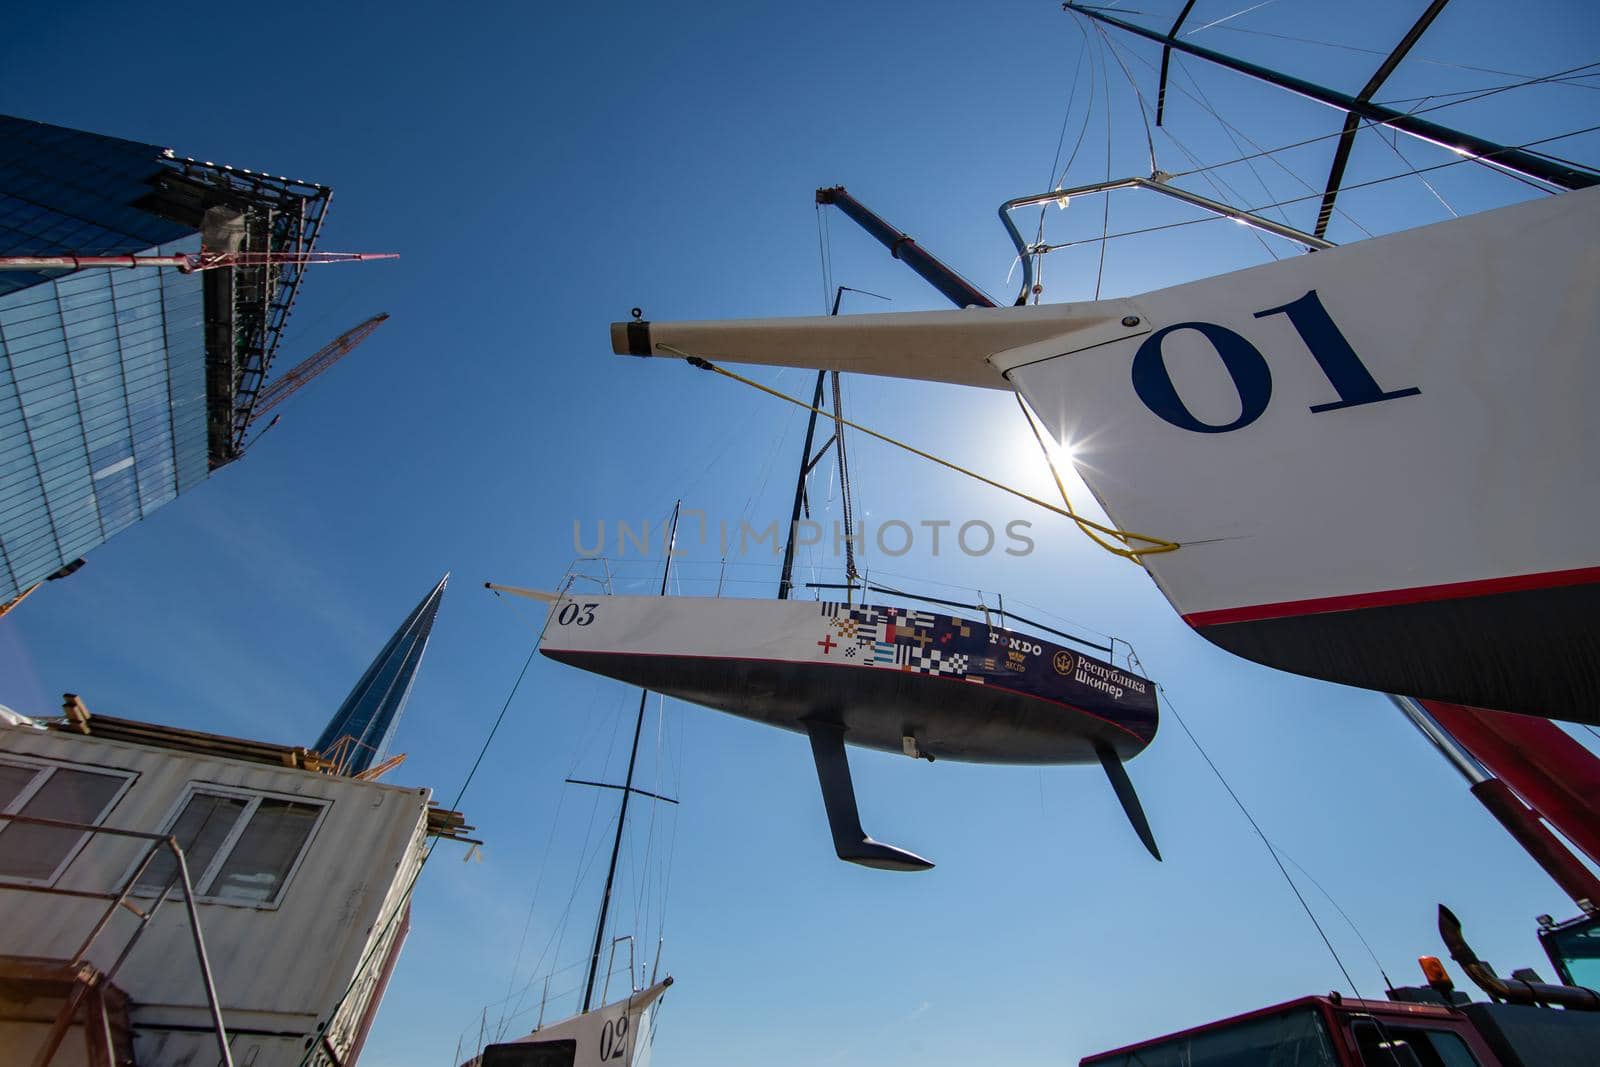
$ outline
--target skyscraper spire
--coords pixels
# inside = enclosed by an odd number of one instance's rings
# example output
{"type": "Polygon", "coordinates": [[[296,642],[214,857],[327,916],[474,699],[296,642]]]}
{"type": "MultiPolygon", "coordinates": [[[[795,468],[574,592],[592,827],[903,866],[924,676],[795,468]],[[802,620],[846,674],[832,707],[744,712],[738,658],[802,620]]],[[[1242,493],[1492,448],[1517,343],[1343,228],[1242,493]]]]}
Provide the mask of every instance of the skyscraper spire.
{"type": "Polygon", "coordinates": [[[355,775],[384,759],[420,663],[449,577],[448,572],[414,609],[375,658],[325,728],[314,747],[325,756],[335,759],[344,774],[355,775]]]}

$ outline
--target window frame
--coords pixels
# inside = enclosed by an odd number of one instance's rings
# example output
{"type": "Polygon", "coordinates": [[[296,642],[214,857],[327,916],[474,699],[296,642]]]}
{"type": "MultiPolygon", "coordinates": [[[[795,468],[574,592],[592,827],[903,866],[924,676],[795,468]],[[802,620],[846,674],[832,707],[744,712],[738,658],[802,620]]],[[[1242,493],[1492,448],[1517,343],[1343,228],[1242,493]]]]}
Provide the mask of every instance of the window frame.
{"type": "MultiPolygon", "coordinates": [[[[86,826],[100,827],[128,792],[140,773],[130,769],[14,753],[4,750],[0,755],[0,764],[36,769],[34,777],[8,804],[0,807],[0,814],[22,815],[24,809],[58,770],[77,771],[122,779],[121,784],[105,805],[92,819],[84,822],[86,826]]],[[[41,888],[53,888],[94,836],[91,831],[84,830],[48,878],[28,878],[0,872],[0,888],[9,886],[41,888]]]]}
{"type": "MultiPolygon", "coordinates": [[[[1437,1019],[1418,1018],[1406,1019],[1387,1018],[1381,1019],[1369,1012],[1350,1016],[1347,1027],[1358,1057],[1365,1066],[1373,1067],[1372,1058],[1361,1051],[1360,1033],[1363,1027],[1376,1031],[1381,1039],[1405,1042],[1413,1061],[1425,1067],[1430,1060],[1417,1050],[1419,1041],[1426,1045],[1429,1056],[1449,1066],[1435,1039],[1441,1035],[1454,1042],[1467,1056],[1471,1067],[1480,1067],[1487,1062],[1481,1051],[1461,1029],[1437,1019]]],[[[1376,1067],[1388,1067],[1399,1058],[1392,1057],[1377,1061],[1376,1067]]]]}
{"type": "MultiPolygon", "coordinates": [[[[236,815],[232,825],[203,871],[189,870],[195,903],[276,911],[280,907],[290,885],[312,848],[334,802],[331,798],[309,797],[277,791],[191,780],[161,821],[159,833],[168,835],[193,798],[198,795],[228,797],[247,800],[245,808],[236,815]],[[209,892],[239,840],[259,809],[263,800],[276,800],[317,807],[319,811],[299,850],[285,872],[272,899],[267,901],[253,901],[230,897],[213,896],[209,892]]],[[[153,899],[159,894],[151,888],[135,884],[130,887],[130,895],[153,899]]],[[[125,874],[124,881],[132,878],[141,861],[136,861],[125,874]]]]}

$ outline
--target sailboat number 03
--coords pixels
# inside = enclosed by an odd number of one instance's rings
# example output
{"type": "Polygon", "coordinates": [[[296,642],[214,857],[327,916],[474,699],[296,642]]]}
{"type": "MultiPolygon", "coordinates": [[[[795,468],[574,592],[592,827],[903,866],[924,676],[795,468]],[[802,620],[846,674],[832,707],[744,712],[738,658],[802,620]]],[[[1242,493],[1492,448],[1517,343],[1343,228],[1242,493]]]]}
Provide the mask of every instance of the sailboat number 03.
{"type": "Polygon", "coordinates": [[[563,626],[575,624],[579,626],[589,626],[594,620],[597,603],[588,603],[580,605],[574,602],[569,602],[561,608],[557,618],[558,623],[563,626]]]}
{"type": "Polygon", "coordinates": [[[602,1062],[625,1057],[629,1024],[628,1016],[624,1014],[614,1021],[607,1020],[602,1028],[600,1042],[600,1054],[602,1062]]]}
{"type": "MultiPolygon", "coordinates": [[[[1147,408],[1174,427],[1200,433],[1226,433],[1251,425],[1267,408],[1272,392],[1271,372],[1263,354],[1243,336],[1219,324],[1197,321],[1174,324],[1155,331],[1141,344],[1132,361],[1131,374],[1134,390],[1147,408]],[[1241,401],[1240,416],[1225,425],[1203,422],[1190,411],[1179,396],[1165,363],[1162,346],[1166,336],[1185,329],[1200,333],[1212,345],[1232,380],[1241,401]]],[[[1339,401],[1310,406],[1311,413],[1322,413],[1420,394],[1418,387],[1389,391],[1382,389],[1334,322],[1314,289],[1295,301],[1254,313],[1254,317],[1286,316],[1337,393],[1339,401]]]]}

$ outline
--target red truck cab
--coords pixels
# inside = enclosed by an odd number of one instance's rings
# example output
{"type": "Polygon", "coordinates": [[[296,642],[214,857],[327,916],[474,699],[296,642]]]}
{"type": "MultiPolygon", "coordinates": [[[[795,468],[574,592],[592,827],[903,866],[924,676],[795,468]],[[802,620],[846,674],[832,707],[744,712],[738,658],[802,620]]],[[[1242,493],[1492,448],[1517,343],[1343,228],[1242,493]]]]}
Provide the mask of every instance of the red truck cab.
{"type": "Polygon", "coordinates": [[[1358,1000],[1332,995],[1305,997],[1081,1059],[1081,1067],[1593,1067],[1600,1062],[1600,1014],[1490,1003],[1464,1004],[1452,1007],[1435,1004],[1358,1000]]]}

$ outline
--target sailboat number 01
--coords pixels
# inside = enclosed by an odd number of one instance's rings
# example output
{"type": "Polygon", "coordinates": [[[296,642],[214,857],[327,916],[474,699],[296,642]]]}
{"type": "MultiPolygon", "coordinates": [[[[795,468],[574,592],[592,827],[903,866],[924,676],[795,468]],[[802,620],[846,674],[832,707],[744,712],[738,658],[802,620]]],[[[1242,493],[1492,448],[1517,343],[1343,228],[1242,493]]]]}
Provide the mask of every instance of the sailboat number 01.
{"type": "Polygon", "coordinates": [[[588,603],[580,605],[574,602],[567,602],[560,610],[557,617],[558,623],[563,626],[571,625],[586,626],[590,625],[594,620],[597,603],[588,603]]]}
{"type": "MultiPolygon", "coordinates": [[[[1174,324],[1155,331],[1141,344],[1132,361],[1131,374],[1134,390],[1148,409],[1175,427],[1201,433],[1225,433],[1246,427],[1259,418],[1269,404],[1272,388],[1270,369],[1263,354],[1243,336],[1219,324],[1197,321],[1174,324]],[[1241,401],[1240,416],[1226,424],[1212,424],[1195,417],[1179,396],[1164,360],[1162,345],[1168,334],[1189,329],[1202,335],[1213,347],[1231,378],[1241,401]]],[[[1310,406],[1311,413],[1322,413],[1420,394],[1420,388],[1383,391],[1332,319],[1314,289],[1295,301],[1254,313],[1255,319],[1281,314],[1286,316],[1339,396],[1339,401],[1310,406]]]]}

